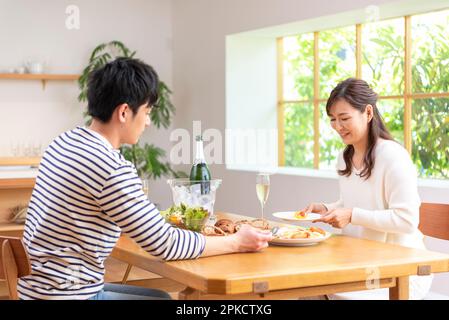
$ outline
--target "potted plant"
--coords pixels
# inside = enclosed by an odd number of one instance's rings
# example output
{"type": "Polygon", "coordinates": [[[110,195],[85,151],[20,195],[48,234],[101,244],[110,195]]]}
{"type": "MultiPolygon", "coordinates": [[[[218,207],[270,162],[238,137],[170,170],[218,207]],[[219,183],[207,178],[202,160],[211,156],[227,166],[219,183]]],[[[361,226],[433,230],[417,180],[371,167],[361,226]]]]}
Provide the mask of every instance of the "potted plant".
{"type": "MultiPolygon", "coordinates": [[[[145,143],[143,146],[138,143],[131,146],[122,146],[120,149],[123,156],[134,164],[141,179],[156,179],[162,176],[172,176],[176,178],[188,176],[184,172],[173,170],[169,162],[164,161],[165,151],[152,144],[145,143]]],[[[87,85],[89,74],[117,57],[127,57],[131,58],[135,56],[136,51],[131,52],[121,41],[112,41],[111,42],[100,44],[92,51],[88,64],[84,69],[78,81],[80,90],[78,98],[80,102],[87,102],[87,85]]],[[[166,128],[170,125],[171,119],[175,112],[175,108],[170,99],[171,91],[163,81],[160,81],[158,89],[159,97],[156,106],[151,113],[151,122],[158,128],[162,127],[166,128]]],[[[86,111],[84,113],[88,125],[91,120],[86,111]]]]}

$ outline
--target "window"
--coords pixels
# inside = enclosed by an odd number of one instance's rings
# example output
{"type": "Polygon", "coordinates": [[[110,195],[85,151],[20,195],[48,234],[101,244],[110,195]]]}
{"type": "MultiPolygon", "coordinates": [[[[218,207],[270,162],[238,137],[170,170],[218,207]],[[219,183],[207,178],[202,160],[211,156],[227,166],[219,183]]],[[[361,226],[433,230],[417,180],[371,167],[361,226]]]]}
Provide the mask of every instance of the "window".
{"type": "Polygon", "coordinates": [[[331,128],[325,110],[325,104],[328,96],[337,83],[349,77],[357,77],[366,80],[379,95],[378,107],[390,132],[409,151],[421,178],[449,179],[449,31],[449,10],[422,14],[286,37],[278,38],[278,101],[279,165],[284,166],[334,170],[337,155],[344,145],[331,128]]]}

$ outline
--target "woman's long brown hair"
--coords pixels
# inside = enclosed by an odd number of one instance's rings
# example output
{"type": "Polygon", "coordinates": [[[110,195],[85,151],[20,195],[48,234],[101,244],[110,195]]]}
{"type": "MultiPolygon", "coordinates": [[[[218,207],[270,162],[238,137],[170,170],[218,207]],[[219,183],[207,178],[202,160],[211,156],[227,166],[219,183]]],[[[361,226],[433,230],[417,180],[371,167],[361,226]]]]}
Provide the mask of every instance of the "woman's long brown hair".
{"type": "MultiPolygon", "coordinates": [[[[370,176],[375,164],[374,149],[379,137],[388,140],[394,140],[385,125],[377,107],[377,95],[364,80],[352,78],[348,78],[337,85],[332,91],[327,101],[326,108],[327,115],[330,115],[330,109],[338,100],[344,100],[349,103],[352,107],[364,113],[368,104],[373,106],[373,117],[368,126],[368,143],[363,162],[364,166],[359,176],[367,180],[370,176]]],[[[347,145],[343,153],[343,157],[347,168],[342,170],[338,170],[338,174],[344,176],[350,176],[352,172],[352,158],[354,154],[354,149],[353,145],[347,145]]]]}

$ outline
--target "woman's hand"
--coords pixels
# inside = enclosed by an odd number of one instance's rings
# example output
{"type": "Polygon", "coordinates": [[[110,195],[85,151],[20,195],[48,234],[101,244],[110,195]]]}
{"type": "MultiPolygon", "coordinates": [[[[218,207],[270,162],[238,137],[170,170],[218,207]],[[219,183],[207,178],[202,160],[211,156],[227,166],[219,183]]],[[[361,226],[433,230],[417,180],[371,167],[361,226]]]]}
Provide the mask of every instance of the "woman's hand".
{"type": "Polygon", "coordinates": [[[324,214],[327,212],[327,208],[321,203],[311,203],[304,209],[302,210],[307,213],[313,212],[312,213],[324,214]]]}
{"type": "Polygon", "coordinates": [[[246,252],[259,251],[267,247],[268,247],[268,241],[272,240],[273,237],[271,232],[268,230],[261,230],[253,227],[246,224],[242,224],[238,232],[228,237],[233,237],[235,248],[235,252],[246,252]]]}
{"type": "Polygon", "coordinates": [[[337,208],[322,215],[320,219],[315,220],[312,222],[323,222],[332,225],[332,227],[337,228],[343,228],[351,222],[352,214],[352,208],[337,208]]]}

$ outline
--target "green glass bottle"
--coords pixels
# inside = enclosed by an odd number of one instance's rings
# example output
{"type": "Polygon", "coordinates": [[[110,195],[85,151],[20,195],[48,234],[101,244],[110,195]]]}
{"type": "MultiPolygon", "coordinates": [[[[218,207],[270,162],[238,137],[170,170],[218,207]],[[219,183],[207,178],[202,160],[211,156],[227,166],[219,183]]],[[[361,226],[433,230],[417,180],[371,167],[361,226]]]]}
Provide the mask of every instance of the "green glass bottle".
{"type": "Polygon", "coordinates": [[[202,136],[198,135],[196,138],[196,153],[195,158],[190,174],[190,181],[201,181],[201,194],[210,194],[210,185],[211,175],[208,167],[205,160],[204,153],[202,136]]]}

